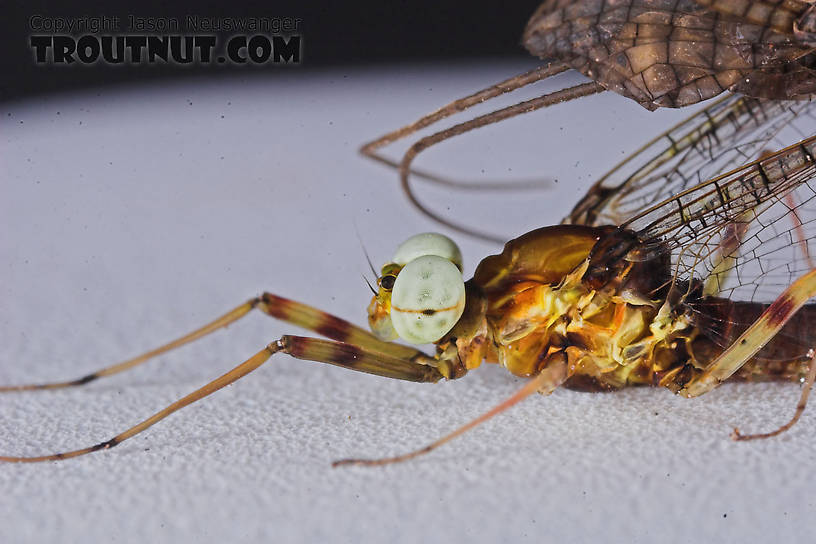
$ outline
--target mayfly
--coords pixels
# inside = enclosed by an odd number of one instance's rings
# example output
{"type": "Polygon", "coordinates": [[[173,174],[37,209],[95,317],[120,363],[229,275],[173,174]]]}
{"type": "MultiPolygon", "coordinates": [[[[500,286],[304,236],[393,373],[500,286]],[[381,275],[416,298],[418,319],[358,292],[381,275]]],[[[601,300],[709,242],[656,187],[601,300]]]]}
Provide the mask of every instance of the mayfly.
{"type": "Polygon", "coordinates": [[[536,392],[548,394],[560,386],[588,390],[613,390],[636,385],[662,386],[687,397],[701,396],[727,379],[804,381],[803,396],[792,420],[776,431],[762,435],[734,435],[739,439],[773,435],[791,426],[801,414],[816,371],[814,317],[816,306],[805,302],[816,293],[816,270],[810,260],[810,243],[816,239],[813,180],[816,176],[816,135],[769,154],[781,131],[813,118],[813,102],[763,101],[731,95],[661,135],[599,181],[561,225],[539,228],[508,242],[501,253],[483,258],[470,281],[463,281],[461,253],[455,243],[441,234],[423,234],[407,239],[380,271],[367,313],[372,333],[318,309],[269,293],[255,297],[192,333],[139,356],[72,381],[3,387],[4,392],[79,386],[136,367],[151,358],[219,330],[256,309],[330,339],[286,335],[269,344],[230,371],[107,441],[74,451],[33,457],[3,456],[2,461],[30,462],[66,459],[114,447],[188,405],[249,374],[277,353],[401,380],[427,382],[459,378],[485,361],[499,363],[517,376],[530,378],[519,391],[485,414],[425,448],[404,455],[376,460],[347,459],[334,464],[380,464],[402,461],[430,451],[536,392]],[[709,179],[705,172],[748,156],[761,157],[709,179]],[[394,341],[398,337],[411,344],[435,343],[434,355],[394,341]]]}
{"type": "Polygon", "coordinates": [[[418,153],[454,136],[525,113],[608,90],[632,99],[651,111],[661,107],[679,108],[705,101],[727,91],[751,97],[784,100],[806,99],[816,92],[816,6],[808,0],[613,0],[545,0],[529,19],[521,40],[530,53],[545,60],[547,64],[456,100],[410,124],[361,146],[362,154],[398,169],[402,188],[411,203],[431,219],[454,230],[499,243],[505,241],[488,232],[480,232],[435,213],[418,200],[409,183],[410,175],[450,185],[452,181],[411,167],[418,153]],[[422,138],[411,145],[398,162],[379,153],[380,148],[488,100],[572,69],[593,80],[546,94],[468,120],[422,138]]]}

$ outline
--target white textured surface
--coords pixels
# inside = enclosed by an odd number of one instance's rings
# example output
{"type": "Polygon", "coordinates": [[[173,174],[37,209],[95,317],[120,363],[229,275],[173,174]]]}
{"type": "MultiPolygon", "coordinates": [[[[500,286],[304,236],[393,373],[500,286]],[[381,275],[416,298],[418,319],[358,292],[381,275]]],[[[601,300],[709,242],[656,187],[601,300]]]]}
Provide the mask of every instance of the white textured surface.
{"type": "MultiPolygon", "coordinates": [[[[182,411],[113,450],[59,463],[0,466],[0,541],[83,542],[275,541],[332,542],[502,541],[752,542],[810,540],[816,527],[814,411],[808,410],[795,430],[775,440],[736,445],[727,438],[732,425],[759,431],[781,422],[792,412],[799,389],[791,385],[728,386],[691,402],[661,390],[633,390],[615,394],[584,394],[561,389],[549,398],[533,398],[433,454],[395,467],[330,469],[330,460],[355,455],[388,455],[419,447],[488,409],[519,387],[520,382],[492,365],[457,381],[430,386],[400,383],[280,356],[238,383],[182,411]]],[[[412,210],[398,190],[394,174],[355,155],[358,144],[525,66],[459,67],[443,66],[315,75],[292,72],[282,78],[115,89],[0,107],[0,267],[1,384],[77,377],[183,333],[265,289],[313,304],[364,325],[369,293],[359,275],[367,270],[355,229],[378,266],[408,235],[438,228],[412,210]]],[[[497,179],[546,172],[560,181],[546,191],[486,193],[475,199],[456,191],[424,186],[424,200],[438,199],[436,209],[508,235],[561,219],[596,175],[679,115],[668,111],[651,114],[615,95],[589,98],[510,122],[429,152],[425,166],[466,170],[497,179]]],[[[100,442],[225,371],[282,334],[302,330],[253,314],[237,325],[131,372],[73,390],[0,396],[0,435],[3,454],[41,454],[100,442]]],[[[466,275],[495,247],[454,235],[463,248],[466,275]]]]}

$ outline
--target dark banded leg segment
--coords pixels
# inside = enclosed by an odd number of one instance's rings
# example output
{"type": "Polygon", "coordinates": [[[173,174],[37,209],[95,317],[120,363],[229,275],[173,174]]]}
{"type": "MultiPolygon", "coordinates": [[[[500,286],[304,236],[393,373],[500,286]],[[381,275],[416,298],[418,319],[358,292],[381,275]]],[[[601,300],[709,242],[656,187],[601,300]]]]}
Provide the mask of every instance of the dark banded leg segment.
{"type": "MultiPolygon", "coordinates": [[[[759,318],[734,341],[718,358],[714,360],[704,372],[689,382],[678,394],[688,397],[696,397],[711,390],[729,378],[757,353],[769,340],[779,332],[792,315],[800,309],[808,300],[816,295],[816,270],[812,270],[796,280],[761,314],[759,318]]],[[[812,358],[801,396],[794,416],[789,422],[773,432],[759,435],[741,435],[736,428],[731,437],[737,440],[746,440],[774,436],[792,427],[798,420],[806,405],[810,390],[816,377],[816,365],[812,358]]]]}
{"type": "Polygon", "coordinates": [[[426,356],[405,359],[345,343],[297,336],[283,336],[225,374],[175,402],[134,426],[106,441],[89,447],[50,455],[26,457],[18,456],[0,456],[0,461],[11,462],[36,462],[61,460],[79,456],[102,450],[109,449],[138,434],[180,409],[202,399],[245,376],[262,365],[274,354],[280,352],[289,354],[300,359],[332,364],[354,370],[387,377],[417,382],[436,382],[445,377],[436,367],[426,364],[436,360],[426,356]]]}
{"type": "MultiPolygon", "coordinates": [[[[788,430],[797,423],[806,407],[809,396],[816,378],[816,350],[811,349],[809,353],[810,361],[807,374],[803,381],[801,394],[793,415],[790,420],[773,431],[765,433],[743,434],[735,426],[730,437],[736,441],[744,441],[769,438],[776,436],[788,430]]],[[[808,247],[803,225],[798,215],[792,212],[791,217],[793,222],[796,240],[803,254],[807,260],[811,270],[816,269],[808,247]]],[[[789,192],[784,198],[790,210],[797,210],[797,204],[793,195],[789,192]]]]}
{"type": "Polygon", "coordinates": [[[0,386],[0,393],[7,392],[37,390],[56,389],[84,385],[102,377],[109,376],[128,370],[140,365],[157,356],[206,336],[218,330],[227,326],[243,317],[258,305],[261,299],[257,297],[248,301],[202,327],[180,338],[126,361],[110,366],[101,369],[74,380],[39,384],[33,384],[6,386],[0,386]]]}
{"type": "Polygon", "coordinates": [[[812,270],[796,280],[765,310],[755,322],[749,327],[723,352],[712,362],[704,372],[690,381],[679,393],[686,397],[696,397],[708,392],[729,378],[757,353],[770,339],[778,333],[789,319],[811,298],[816,295],[816,270],[812,270]]]}
{"type": "Polygon", "coordinates": [[[129,370],[146,362],[155,357],[206,336],[237,321],[256,308],[271,316],[302,327],[332,339],[375,350],[398,358],[424,360],[428,362],[436,361],[422,352],[409,347],[381,340],[371,333],[344,320],[301,303],[265,292],[262,296],[253,298],[202,327],[178,339],[129,360],[101,369],[75,380],[48,383],[7,386],[0,386],[0,393],[20,391],[55,389],[85,385],[97,379],[129,370]]]}
{"type": "Polygon", "coordinates": [[[269,293],[264,293],[261,297],[257,307],[265,313],[277,319],[299,326],[336,341],[361,347],[402,359],[423,359],[427,362],[435,362],[435,359],[414,348],[391,342],[381,340],[372,333],[345,320],[310,306],[269,293]]]}

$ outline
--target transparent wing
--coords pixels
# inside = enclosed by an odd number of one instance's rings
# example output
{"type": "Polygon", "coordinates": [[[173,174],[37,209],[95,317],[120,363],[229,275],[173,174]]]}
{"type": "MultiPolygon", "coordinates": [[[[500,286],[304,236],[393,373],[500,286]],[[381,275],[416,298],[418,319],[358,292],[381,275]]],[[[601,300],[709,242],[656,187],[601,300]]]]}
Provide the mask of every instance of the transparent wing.
{"type": "MultiPolygon", "coordinates": [[[[724,348],[734,340],[730,330],[743,330],[757,318],[762,308],[773,301],[798,278],[816,268],[816,199],[816,135],[685,191],[631,218],[621,227],[634,230],[641,241],[630,257],[646,258],[657,253],[669,252],[673,269],[672,286],[680,297],[695,291],[687,307],[709,323],[705,335],[724,348]],[[721,299],[758,303],[752,310],[727,316],[727,321],[713,322],[710,305],[721,299]]],[[[806,330],[787,331],[787,344],[801,347],[803,358],[814,342],[812,335],[799,338],[806,330]]]]}
{"type": "Polygon", "coordinates": [[[805,101],[765,101],[733,95],[720,99],[654,139],[616,166],[595,184],[562,222],[597,226],[623,223],[640,211],[657,202],[678,194],[719,174],[736,168],[757,159],[763,151],[779,149],[792,142],[809,136],[816,125],[816,103],[805,101]],[[789,134],[779,135],[784,130],[789,134]]]}
{"type": "MultiPolygon", "coordinates": [[[[653,252],[671,252],[676,279],[684,281],[706,280],[712,272],[734,272],[738,285],[723,284],[716,291],[731,294],[750,285],[753,291],[747,299],[755,301],[762,287],[770,287],[771,271],[781,267],[794,274],[808,270],[806,245],[816,234],[816,220],[810,208],[815,195],[810,183],[816,175],[816,135],[727,173],[704,182],[673,196],[629,219],[621,227],[635,232],[640,241],[639,250],[646,255],[653,252]],[[794,254],[779,263],[774,262],[776,247],[794,254]],[[734,259],[733,265],[722,268],[723,259],[734,259]],[[751,276],[747,265],[749,261],[757,265],[751,276]],[[797,265],[803,260],[805,269],[797,265]]],[[[797,276],[786,273],[778,285],[787,285],[797,276]]]]}

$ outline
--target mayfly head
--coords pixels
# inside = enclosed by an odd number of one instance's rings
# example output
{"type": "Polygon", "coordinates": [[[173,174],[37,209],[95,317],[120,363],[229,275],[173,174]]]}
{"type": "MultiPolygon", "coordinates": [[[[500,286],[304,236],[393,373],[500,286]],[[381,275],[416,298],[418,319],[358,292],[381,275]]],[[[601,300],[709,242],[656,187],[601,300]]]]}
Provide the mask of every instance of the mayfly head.
{"type": "Polygon", "coordinates": [[[398,337],[410,343],[422,344],[435,342],[451,330],[463,313],[465,304],[465,290],[462,272],[462,257],[458,246],[446,236],[435,233],[423,233],[411,237],[398,247],[391,262],[383,266],[378,282],[379,288],[368,309],[370,327],[377,336],[385,340],[391,340],[398,337]]]}

